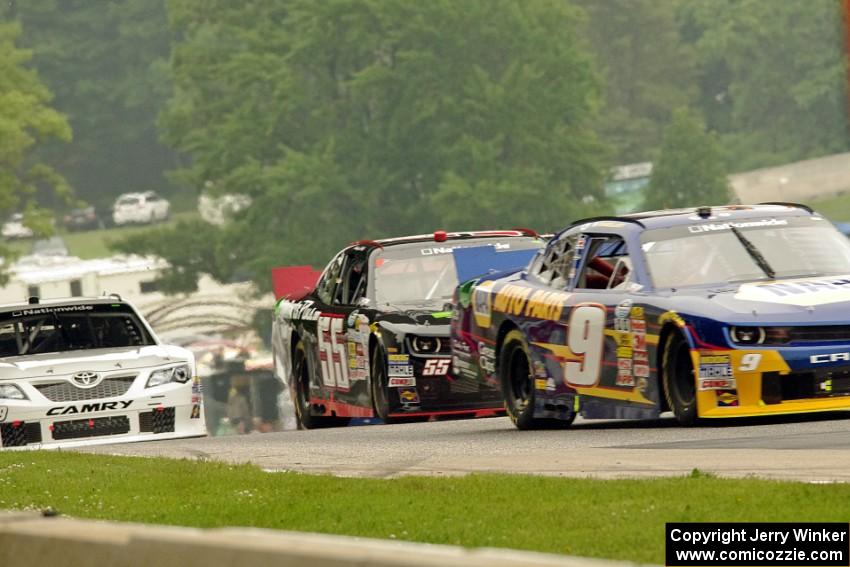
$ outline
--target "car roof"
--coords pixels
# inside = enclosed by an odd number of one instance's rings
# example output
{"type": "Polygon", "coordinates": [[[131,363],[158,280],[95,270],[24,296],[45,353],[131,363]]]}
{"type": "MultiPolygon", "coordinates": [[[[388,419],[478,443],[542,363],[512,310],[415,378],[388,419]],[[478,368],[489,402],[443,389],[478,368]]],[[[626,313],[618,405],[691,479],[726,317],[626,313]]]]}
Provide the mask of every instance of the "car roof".
{"type": "Polygon", "coordinates": [[[593,224],[600,228],[616,228],[615,223],[622,223],[623,228],[630,227],[635,230],[662,228],[705,222],[720,223],[765,216],[802,217],[817,215],[812,209],[804,205],[792,203],[764,203],[756,205],[730,205],[673,209],[626,214],[618,216],[594,217],[575,221],[566,230],[571,231],[575,228],[593,224]]]}
{"type": "Polygon", "coordinates": [[[437,231],[436,233],[415,235],[375,240],[366,240],[353,243],[351,246],[362,245],[376,245],[384,247],[400,244],[404,244],[422,242],[434,242],[439,243],[458,240],[484,238],[525,237],[534,237],[538,236],[536,232],[526,229],[510,230],[474,231],[445,232],[445,240],[438,240],[436,235],[444,231],[437,231]]]}
{"type": "Polygon", "coordinates": [[[116,200],[127,198],[145,198],[151,196],[157,196],[157,193],[154,191],[146,191],[144,192],[131,192],[122,194],[118,196],[116,200]]]}
{"type": "Polygon", "coordinates": [[[0,313],[2,313],[24,309],[37,309],[43,307],[72,306],[79,305],[102,305],[119,304],[130,305],[115,294],[110,296],[94,297],[83,297],[41,300],[37,303],[22,302],[5,304],[0,304],[0,313]]]}

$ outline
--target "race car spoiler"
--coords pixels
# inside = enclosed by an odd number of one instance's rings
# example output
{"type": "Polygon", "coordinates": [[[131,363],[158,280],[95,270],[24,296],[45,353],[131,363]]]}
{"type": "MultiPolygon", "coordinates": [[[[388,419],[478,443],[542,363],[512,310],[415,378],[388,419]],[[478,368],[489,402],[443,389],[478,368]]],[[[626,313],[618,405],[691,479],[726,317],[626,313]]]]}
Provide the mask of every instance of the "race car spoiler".
{"type": "Polygon", "coordinates": [[[456,248],[452,250],[459,282],[464,282],[476,277],[493,273],[521,269],[528,265],[532,258],[537,253],[537,249],[506,250],[498,251],[494,245],[484,245],[482,246],[456,248]]]}
{"type": "Polygon", "coordinates": [[[298,301],[310,293],[315,288],[322,271],[313,270],[312,266],[306,265],[294,266],[272,268],[272,278],[273,288],[276,299],[284,298],[293,301],[298,301]]]}

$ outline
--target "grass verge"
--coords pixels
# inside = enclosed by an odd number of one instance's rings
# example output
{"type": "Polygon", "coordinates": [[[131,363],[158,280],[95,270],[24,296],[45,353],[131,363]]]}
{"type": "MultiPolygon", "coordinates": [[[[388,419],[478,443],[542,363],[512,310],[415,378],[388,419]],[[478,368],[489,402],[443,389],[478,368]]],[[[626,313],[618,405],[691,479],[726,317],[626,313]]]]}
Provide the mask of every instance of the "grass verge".
{"type": "Polygon", "coordinates": [[[836,196],[809,201],[805,203],[829,219],[836,222],[846,222],[850,221],[850,193],[836,196]]]}
{"type": "MultiPolygon", "coordinates": [[[[150,225],[130,225],[89,231],[69,232],[62,228],[57,230],[56,235],[63,239],[70,255],[85,259],[109,257],[116,253],[109,248],[110,242],[116,241],[131,235],[150,230],[157,230],[162,228],[174,226],[179,220],[187,220],[199,215],[194,211],[171,214],[169,221],[150,225]]],[[[20,254],[28,254],[32,247],[32,240],[21,240],[7,243],[20,254]]]]}
{"type": "Polygon", "coordinates": [[[410,477],[388,480],[305,475],[293,473],[268,473],[249,465],[234,466],[221,463],[105,456],[57,452],[0,453],[0,509],[52,508],[73,517],[204,527],[251,526],[469,546],[491,546],[664,564],[664,523],[670,521],[846,521],[850,511],[850,484],[821,485],[748,479],[728,480],[697,474],[682,478],[615,481],[504,475],[476,475],[449,478],[410,477]]]}

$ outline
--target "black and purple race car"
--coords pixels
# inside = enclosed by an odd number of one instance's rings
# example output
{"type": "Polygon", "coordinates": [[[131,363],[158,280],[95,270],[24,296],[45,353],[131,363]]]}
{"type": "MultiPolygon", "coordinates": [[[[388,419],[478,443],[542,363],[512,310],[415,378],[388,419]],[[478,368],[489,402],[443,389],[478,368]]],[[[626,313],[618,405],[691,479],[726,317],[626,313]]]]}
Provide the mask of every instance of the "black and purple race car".
{"type": "Polygon", "coordinates": [[[830,222],[807,207],[788,203],[672,210],[581,220],[554,236],[526,267],[470,280],[458,288],[452,327],[453,369],[457,379],[500,385],[509,415],[519,429],[569,425],[576,415],[592,418],[654,418],[669,409],[683,425],[703,419],[850,409],[850,243],[830,222]]]}

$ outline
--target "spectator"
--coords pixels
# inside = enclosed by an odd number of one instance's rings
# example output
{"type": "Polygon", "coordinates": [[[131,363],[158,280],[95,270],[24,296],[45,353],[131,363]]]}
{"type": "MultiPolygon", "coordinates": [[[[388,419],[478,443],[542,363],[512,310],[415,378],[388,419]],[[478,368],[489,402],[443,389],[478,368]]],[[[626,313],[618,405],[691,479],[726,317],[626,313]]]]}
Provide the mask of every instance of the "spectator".
{"type": "Polygon", "coordinates": [[[250,376],[243,374],[236,374],[231,380],[231,387],[227,404],[227,416],[230,424],[236,433],[241,434],[246,434],[251,432],[253,428],[253,419],[250,401],[250,376]]]}

